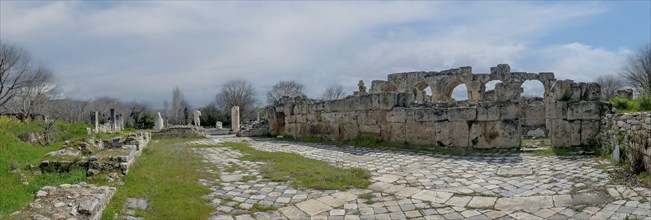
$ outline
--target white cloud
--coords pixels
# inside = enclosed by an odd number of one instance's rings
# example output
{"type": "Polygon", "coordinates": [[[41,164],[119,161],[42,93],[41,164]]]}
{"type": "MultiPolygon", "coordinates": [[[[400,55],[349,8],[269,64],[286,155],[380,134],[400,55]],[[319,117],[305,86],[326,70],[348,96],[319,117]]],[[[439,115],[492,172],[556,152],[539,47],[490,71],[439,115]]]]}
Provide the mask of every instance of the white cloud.
{"type": "Polygon", "coordinates": [[[279,80],[293,79],[305,84],[310,96],[319,97],[328,85],[341,84],[349,92],[356,90],[357,80],[364,79],[370,87],[370,80],[385,79],[387,73],[420,70],[433,71],[472,65],[474,73],[488,72],[490,67],[500,63],[507,63],[519,71],[556,71],[557,76],[588,80],[593,77],[589,73],[614,69],[627,50],[614,51],[577,43],[549,46],[538,42],[546,36],[576,25],[577,20],[602,13],[607,9],[598,4],[507,2],[452,3],[444,2],[276,2],[125,2],[96,4],[83,2],[59,2],[40,4],[25,4],[21,2],[1,2],[1,37],[25,46],[54,69],[68,94],[76,97],[113,96],[126,100],[146,100],[157,107],[170,97],[172,88],[178,85],[195,106],[203,105],[212,100],[220,85],[231,79],[247,79],[255,85],[262,104],[266,90],[279,80]]]}

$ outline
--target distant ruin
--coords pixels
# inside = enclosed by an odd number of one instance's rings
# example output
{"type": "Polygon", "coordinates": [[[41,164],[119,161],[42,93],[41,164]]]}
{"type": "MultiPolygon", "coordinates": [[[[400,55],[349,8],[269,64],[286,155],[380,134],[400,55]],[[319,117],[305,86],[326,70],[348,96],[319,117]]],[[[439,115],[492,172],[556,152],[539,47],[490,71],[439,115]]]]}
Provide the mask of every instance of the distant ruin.
{"type": "MultiPolygon", "coordinates": [[[[367,136],[386,141],[414,144],[484,148],[519,148],[523,134],[550,137],[553,146],[580,146],[589,144],[598,136],[601,124],[600,118],[609,112],[608,104],[601,101],[601,89],[597,83],[576,83],[571,80],[556,80],[553,73],[547,72],[539,73],[511,72],[508,64],[501,64],[491,68],[489,73],[473,74],[470,66],[436,72],[411,72],[388,74],[388,80],[374,80],[368,92],[360,91],[351,96],[338,100],[324,101],[308,99],[304,97],[284,97],[267,108],[269,119],[269,132],[273,135],[286,135],[296,137],[317,136],[335,140],[347,140],[360,136],[367,136]],[[536,80],[541,82],[544,88],[544,97],[540,99],[525,99],[521,97],[522,85],[527,80],[536,80]],[[467,86],[468,101],[453,101],[452,96],[453,89],[462,83],[467,86]],[[486,82],[499,80],[493,91],[486,91],[486,82]],[[431,89],[431,96],[427,95],[426,89],[431,89]]],[[[361,81],[358,86],[366,90],[361,81]]]]}

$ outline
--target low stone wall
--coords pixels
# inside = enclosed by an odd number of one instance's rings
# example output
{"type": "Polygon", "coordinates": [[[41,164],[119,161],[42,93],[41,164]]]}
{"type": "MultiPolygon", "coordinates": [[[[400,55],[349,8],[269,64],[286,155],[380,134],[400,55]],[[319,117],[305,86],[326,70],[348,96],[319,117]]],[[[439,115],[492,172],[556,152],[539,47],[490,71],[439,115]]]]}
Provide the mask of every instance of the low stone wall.
{"type": "Polygon", "coordinates": [[[43,172],[67,172],[75,168],[82,168],[86,170],[88,176],[92,176],[103,171],[109,172],[116,172],[120,174],[126,175],[129,168],[141,154],[143,148],[147,145],[151,138],[151,134],[147,132],[142,133],[133,133],[129,134],[125,137],[116,137],[110,140],[104,140],[90,141],[90,143],[83,142],[75,144],[67,142],[63,149],[56,151],[47,154],[48,159],[41,162],[38,167],[43,172]]]}
{"type": "Polygon", "coordinates": [[[651,113],[648,112],[644,113],[607,114],[602,122],[603,129],[601,133],[602,145],[608,150],[613,150],[613,158],[628,161],[634,164],[641,163],[646,171],[651,171],[651,113]]]}
{"type": "Polygon", "coordinates": [[[115,187],[97,186],[91,184],[87,184],[83,183],[73,185],[67,184],[60,185],[59,187],[47,186],[44,187],[36,193],[36,200],[28,205],[25,209],[12,214],[8,219],[36,219],[40,220],[51,219],[86,219],[97,220],[101,219],[102,213],[116,191],[115,187]]]}
{"type": "Polygon", "coordinates": [[[167,138],[186,138],[203,137],[207,136],[203,128],[195,126],[183,126],[177,125],[175,126],[170,126],[163,129],[157,132],[152,132],[152,136],[154,137],[167,138]]]}

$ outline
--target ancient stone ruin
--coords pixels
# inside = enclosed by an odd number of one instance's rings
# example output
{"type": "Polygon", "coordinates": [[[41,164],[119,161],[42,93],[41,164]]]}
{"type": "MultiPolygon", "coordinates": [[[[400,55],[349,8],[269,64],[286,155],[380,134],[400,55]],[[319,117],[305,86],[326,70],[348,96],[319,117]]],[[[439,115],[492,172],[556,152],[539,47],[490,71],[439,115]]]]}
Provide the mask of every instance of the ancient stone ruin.
{"type": "Polygon", "coordinates": [[[295,137],[317,136],[335,140],[348,140],[362,135],[386,141],[414,144],[484,148],[515,148],[520,146],[522,135],[546,136],[550,138],[553,146],[581,146],[592,142],[598,135],[601,125],[601,117],[609,111],[608,103],[601,102],[601,87],[595,83],[576,83],[571,80],[556,80],[553,73],[546,72],[540,73],[511,72],[508,64],[501,64],[490,69],[490,73],[473,74],[471,67],[464,67],[436,72],[411,72],[388,74],[388,80],[375,80],[367,93],[363,82],[359,82],[360,91],[351,96],[338,100],[325,101],[313,100],[302,97],[284,97],[267,108],[269,119],[269,132],[273,135],[287,135],[295,137]],[[545,91],[543,99],[525,99],[521,97],[522,85],[527,80],[541,81],[545,91]],[[468,101],[453,101],[452,92],[455,87],[462,84],[467,86],[468,101]],[[486,83],[493,80],[499,80],[493,91],[486,91],[486,83]],[[425,90],[429,88],[432,95],[428,96],[425,90]]]}

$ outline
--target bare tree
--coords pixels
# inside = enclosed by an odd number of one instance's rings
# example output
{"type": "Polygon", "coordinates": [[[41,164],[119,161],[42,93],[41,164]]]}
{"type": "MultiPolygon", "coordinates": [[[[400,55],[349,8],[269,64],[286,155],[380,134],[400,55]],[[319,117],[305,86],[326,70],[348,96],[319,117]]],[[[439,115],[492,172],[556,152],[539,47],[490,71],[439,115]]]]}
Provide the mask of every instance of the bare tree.
{"type": "Polygon", "coordinates": [[[22,121],[32,118],[33,114],[44,114],[46,106],[49,102],[51,98],[55,96],[58,91],[57,86],[54,82],[54,77],[51,71],[43,67],[39,67],[39,68],[31,72],[26,76],[22,86],[16,91],[15,100],[16,105],[12,108],[19,116],[22,121]]]}
{"type": "Polygon", "coordinates": [[[595,81],[597,83],[601,85],[602,97],[604,100],[608,100],[615,96],[617,91],[622,88],[624,87],[624,81],[619,76],[612,74],[608,74],[610,75],[603,75],[598,77],[595,81]]]}
{"type": "Polygon", "coordinates": [[[303,85],[292,80],[287,80],[289,81],[281,81],[274,85],[271,89],[267,94],[267,100],[269,104],[271,104],[275,101],[278,100],[284,96],[287,96],[292,97],[304,95],[303,89],[303,85]]]}
{"type": "Polygon", "coordinates": [[[332,85],[326,89],[323,95],[322,99],[327,100],[334,100],[344,98],[346,95],[344,90],[342,86],[340,85],[332,85]]]}
{"type": "Polygon", "coordinates": [[[230,112],[230,108],[233,106],[239,106],[241,114],[243,118],[247,118],[251,116],[252,112],[255,107],[256,100],[255,95],[255,91],[252,85],[248,82],[244,80],[234,80],[224,84],[220,92],[216,96],[216,102],[217,106],[221,108],[225,112],[230,112]]]}
{"type": "Polygon", "coordinates": [[[27,52],[20,47],[3,42],[0,41],[0,107],[2,107],[18,93],[18,89],[22,87],[26,77],[32,68],[30,64],[30,58],[27,52]]]}
{"type": "Polygon", "coordinates": [[[636,88],[640,95],[647,96],[651,96],[651,42],[641,48],[639,51],[629,57],[627,62],[623,68],[622,72],[620,73],[630,86],[636,88]]]}

